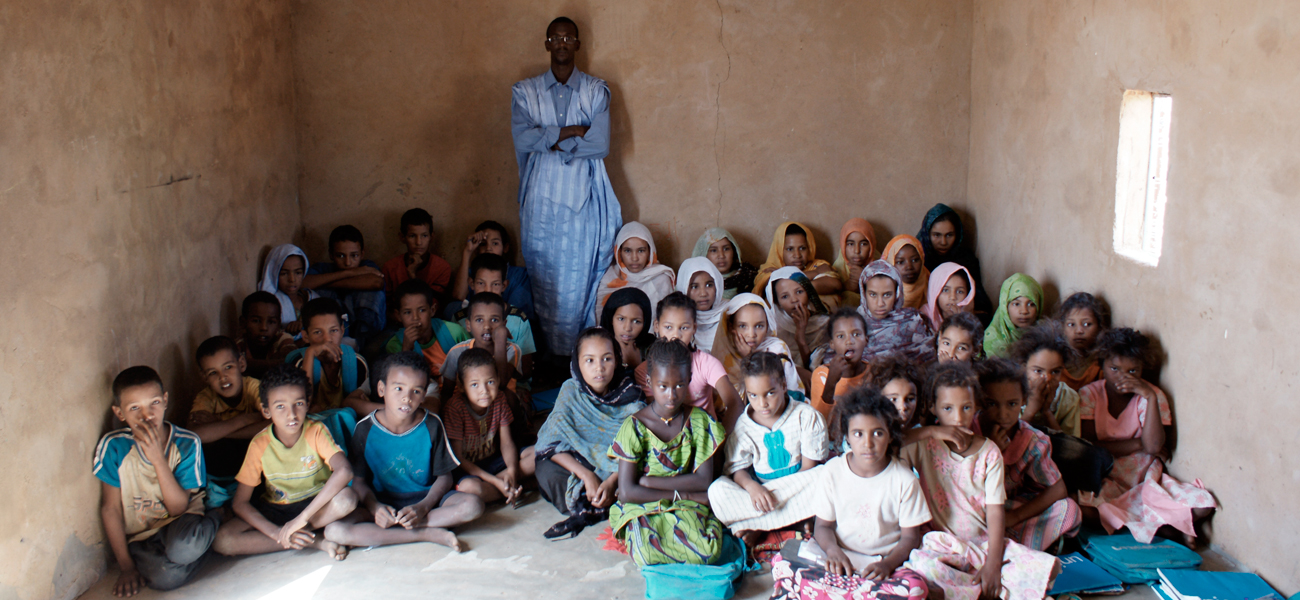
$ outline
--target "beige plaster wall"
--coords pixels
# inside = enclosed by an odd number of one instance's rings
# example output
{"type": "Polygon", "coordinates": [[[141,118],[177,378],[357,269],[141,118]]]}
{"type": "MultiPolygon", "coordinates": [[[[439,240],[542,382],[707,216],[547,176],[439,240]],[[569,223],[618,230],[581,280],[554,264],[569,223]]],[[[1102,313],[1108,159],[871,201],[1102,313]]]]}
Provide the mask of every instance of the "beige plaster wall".
{"type": "Polygon", "coordinates": [[[2,599],[72,598],[103,574],[108,552],[98,514],[99,484],[90,474],[95,441],[108,428],[109,382],[120,368],[143,363],[157,368],[172,391],[172,416],[177,420],[198,386],[191,352],[204,337],[233,330],[238,300],[253,289],[258,260],[266,247],[299,231],[288,5],[270,0],[172,2],[159,0],[71,3],[33,0],[0,6],[0,247],[5,285],[0,292],[0,341],[0,441],[5,449],[0,475],[5,491],[0,518],[0,593],[2,599]]]}
{"type": "Polygon", "coordinates": [[[1293,220],[1300,194],[1300,161],[1295,152],[1300,131],[1294,104],[1300,88],[1295,66],[1300,57],[1295,23],[1300,22],[1300,6],[1281,2],[1040,2],[1025,0],[980,0],[974,11],[969,198],[980,229],[980,250],[989,283],[1020,269],[1067,293],[1077,290],[1102,291],[1114,306],[1115,321],[1156,334],[1169,355],[1160,383],[1171,394],[1180,441],[1171,470],[1185,481],[1200,477],[1225,507],[1215,519],[1215,542],[1289,595],[1300,589],[1300,527],[1294,513],[1300,490],[1300,461],[1293,450],[1298,423],[1294,406],[1300,351],[1290,338],[1299,317],[1293,220]],[[1120,101],[1125,88],[1165,92],[1173,95],[1172,132],[1164,253],[1157,268],[1138,266],[1111,251],[1120,101]]]}
{"type": "Polygon", "coordinates": [[[549,68],[543,43],[546,24],[561,13],[577,20],[583,42],[578,67],[609,81],[612,92],[612,152],[606,162],[626,220],[641,220],[653,230],[663,261],[677,266],[706,227],[722,224],[739,236],[746,260],[762,263],[775,226],[786,219],[801,219],[815,229],[822,259],[833,259],[832,240],[848,217],[864,216],[877,225],[880,235],[915,231],[929,204],[963,198],[966,184],[971,0],[872,0],[860,2],[774,0],[705,2],[616,0],[612,2],[487,0],[480,2],[339,1],[294,3],[294,32],[303,215],[310,255],[323,259],[329,229],[347,221],[368,235],[370,257],[380,261],[401,250],[396,232],[400,212],[418,205],[434,214],[441,253],[456,265],[464,235],[489,216],[516,228],[518,172],[509,129],[510,85],[549,68]]]}

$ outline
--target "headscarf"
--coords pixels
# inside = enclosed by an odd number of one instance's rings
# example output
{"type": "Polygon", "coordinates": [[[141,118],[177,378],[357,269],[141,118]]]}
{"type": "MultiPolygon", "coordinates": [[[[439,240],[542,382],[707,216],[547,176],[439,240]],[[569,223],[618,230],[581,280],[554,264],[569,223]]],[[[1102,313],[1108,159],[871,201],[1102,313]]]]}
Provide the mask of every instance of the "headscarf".
{"type": "MultiPolygon", "coordinates": [[[[610,386],[604,394],[596,394],[582,377],[578,366],[579,352],[575,347],[571,361],[571,378],[562,385],[555,406],[538,433],[536,447],[538,460],[547,459],[559,453],[568,453],[603,480],[618,471],[617,461],[606,454],[624,420],[644,407],[642,390],[636,386],[631,372],[621,367],[621,354],[618,343],[610,335],[606,338],[613,343],[617,366],[610,386]]],[[[580,479],[570,474],[566,492],[566,504],[571,510],[582,510],[583,485],[580,479]]]]}
{"type": "Polygon", "coordinates": [[[982,272],[979,261],[973,249],[967,246],[964,239],[964,224],[955,210],[942,203],[938,203],[926,213],[917,236],[923,247],[926,267],[932,271],[939,265],[946,262],[952,262],[964,266],[972,277],[971,284],[975,291],[974,312],[986,314],[992,312],[993,308],[982,284],[982,272]],[[930,241],[930,235],[933,225],[940,220],[947,220],[953,223],[955,230],[955,244],[945,256],[934,250],[930,241]]]}
{"type": "Polygon", "coordinates": [[[792,225],[800,228],[805,232],[809,253],[813,260],[804,267],[805,272],[822,265],[830,265],[825,261],[816,258],[816,247],[812,229],[798,222],[783,222],[775,231],[772,244],[769,249],[767,260],[760,267],[760,271],[755,279],[754,294],[762,293],[766,286],[771,273],[762,273],[763,270],[771,269],[775,270],[784,267],[783,255],[784,243],[787,229],[792,225]]]}
{"type": "Polygon", "coordinates": [[[721,273],[724,278],[724,299],[729,300],[740,292],[748,292],[754,288],[754,279],[758,272],[757,267],[743,262],[739,245],[733,235],[724,228],[716,227],[708,229],[698,238],[693,250],[692,257],[707,257],[710,245],[726,238],[731,244],[734,252],[734,262],[732,270],[727,273],[721,273]]]}
{"type": "Polygon", "coordinates": [[[1037,305],[1040,319],[1042,318],[1043,304],[1043,293],[1040,284],[1030,276],[1016,272],[1002,283],[999,296],[999,304],[990,324],[986,329],[984,340],[985,355],[989,357],[1005,357],[1011,345],[1022,337],[1023,331],[1012,323],[1007,306],[1016,298],[1027,297],[1037,305]]]}
{"type": "MultiPolygon", "coordinates": [[[[310,265],[308,258],[302,250],[293,244],[283,244],[274,248],[268,256],[264,268],[262,278],[259,284],[259,290],[274,294],[279,301],[281,308],[281,321],[286,324],[298,320],[297,314],[290,297],[278,289],[278,278],[284,262],[291,256],[300,256],[304,263],[304,276],[310,265]]],[[[308,300],[316,298],[316,293],[304,287],[300,289],[307,291],[308,300]]]]}
{"type": "Polygon", "coordinates": [[[715,295],[712,309],[705,311],[696,310],[696,327],[694,337],[695,348],[707,351],[713,347],[716,329],[725,308],[725,300],[723,296],[723,278],[715,266],[707,257],[692,257],[683,262],[677,275],[676,290],[689,296],[689,289],[691,280],[696,273],[702,272],[706,273],[713,279],[715,287],[715,295]]]}
{"type": "Polygon", "coordinates": [[[674,281],[674,273],[671,268],[659,263],[655,243],[649,230],[643,224],[634,221],[624,225],[616,238],[614,248],[614,263],[607,270],[601,280],[597,293],[596,318],[610,294],[618,289],[629,286],[639,288],[646,293],[652,306],[656,306],[661,299],[673,291],[674,281]],[[649,247],[650,261],[640,273],[630,273],[621,262],[621,246],[631,238],[642,239],[649,247]]]}
{"type": "MultiPolygon", "coordinates": [[[[929,279],[929,269],[923,265],[919,275],[914,284],[903,283],[904,291],[904,306],[919,310],[925,303],[929,279]]],[[[919,240],[909,235],[901,234],[891,239],[882,253],[882,260],[893,266],[898,254],[907,244],[913,246],[920,256],[922,263],[924,263],[926,255],[923,247],[919,240]]]]}
{"type": "Polygon", "coordinates": [[[940,294],[949,279],[958,272],[964,272],[967,279],[970,283],[967,295],[956,304],[960,307],[965,307],[971,304],[975,298],[976,292],[974,281],[966,268],[956,263],[948,262],[938,266],[930,277],[926,304],[921,310],[922,315],[926,318],[931,328],[937,333],[939,326],[943,320],[942,312],[937,302],[940,294]]]}
{"type": "Polygon", "coordinates": [[[826,324],[829,319],[829,313],[816,292],[807,276],[796,267],[783,267],[772,273],[765,289],[765,296],[777,325],[775,333],[791,347],[791,355],[798,364],[805,366],[810,356],[802,356],[798,354],[797,331],[794,319],[784,310],[779,305],[776,298],[775,285],[779,280],[788,279],[794,281],[803,288],[809,300],[809,317],[805,328],[804,337],[810,353],[825,344],[829,339],[826,324]]]}
{"type": "Polygon", "coordinates": [[[613,333],[614,332],[613,323],[614,315],[619,308],[631,304],[637,305],[642,310],[644,327],[634,342],[635,346],[643,349],[649,346],[655,339],[652,330],[654,312],[645,293],[637,288],[632,287],[620,289],[611,294],[603,309],[599,326],[613,333]]]}
{"type": "Polygon", "coordinates": [[[849,265],[844,255],[844,247],[848,237],[853,233],[861,233],[871,245],[871,250],[867,256],[867,263],[872,261],[878,247],[873,226],[863,218],[851,218],[841,227],[836,259],[832,265],[833,269],[840,274],[842,280],[846,282],[850,281],[850,272],[849,265]]]}
{"type": "Polygon", "coordinates": [[[764,351],[783,356],[787,359],[783,361],[787,389],[802,392],[806,391],[793,361],[789,346],[775,335],[775,321],[770,307],[760,296],[750,293],[739,293],[727,303],[715,337],[712,353],[724,366],[732,383],[736,388],[738,393],[743,393],[743,381],[740,374],[741,357],[735,346],[730,329],[729,320],[741,309],[752,304],[762,308],[766,317],[769,335],[757,345],[754,352],[764,351]]]}
{"type": "Polygon", "coordinates": [[[870,361],[887,353],[897,353],[914,362],[929,362],[934,355],[933,335],[918,311],[905,306],[902,294],[903,284],[897,270],[890,264],[882,260],[877,260],[864,267],[858,285],[862,298],[858,311],[867,323],[868,346],[863,353],[863,360],[870,361]],[[882,319],[875,319],[867,307],[866,285],[871,278],[884,275],[894,281],[896,288],[894,309],[882,319]]]}

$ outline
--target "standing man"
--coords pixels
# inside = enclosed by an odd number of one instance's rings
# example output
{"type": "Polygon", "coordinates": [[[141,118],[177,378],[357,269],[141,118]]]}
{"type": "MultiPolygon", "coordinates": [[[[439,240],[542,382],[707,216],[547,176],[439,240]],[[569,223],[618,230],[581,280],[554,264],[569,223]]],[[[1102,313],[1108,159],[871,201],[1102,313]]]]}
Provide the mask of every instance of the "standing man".
{"type": "Polygon", "coordinates": [[[569,356],[579,332],[593,323],[597,286],[613,257],[613,243],[622,224],[621,209],[602,161],[610,147],[609,116],[610,92],[605,82],[575,69],[574,56],[581,46],[575,22],[560,16],[548,25],[545,46],[551,56],[549,71],[513,85],[511,127],[520,173],[519,194],[522,250],[532,285],[537,318],[553,355],[569,356]]]}

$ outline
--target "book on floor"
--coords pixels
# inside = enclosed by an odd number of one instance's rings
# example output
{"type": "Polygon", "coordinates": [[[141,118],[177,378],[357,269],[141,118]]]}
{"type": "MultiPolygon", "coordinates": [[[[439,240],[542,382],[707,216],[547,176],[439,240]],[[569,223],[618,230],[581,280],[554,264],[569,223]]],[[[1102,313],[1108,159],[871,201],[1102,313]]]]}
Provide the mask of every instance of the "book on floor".
{"type": "Polygon", "coordinates": [[[1158,569],[1160,589],[1174,600],[1282,600],[1282,596],[1261,578],[1253,573],[1200,571],[1183,569],[1163,569],[1158,569]]]}
{"type": "Polygon", "coordinates": [[[1061,565],[1061,573],[1057,576],[1051,589],[1048,594],[1054,596],[1061,594],[1082,592],[1101,595],[1121,593],[1126,589],[1120,580],[1078,553],[1069,553],[1059,557],[1061,565]]]}

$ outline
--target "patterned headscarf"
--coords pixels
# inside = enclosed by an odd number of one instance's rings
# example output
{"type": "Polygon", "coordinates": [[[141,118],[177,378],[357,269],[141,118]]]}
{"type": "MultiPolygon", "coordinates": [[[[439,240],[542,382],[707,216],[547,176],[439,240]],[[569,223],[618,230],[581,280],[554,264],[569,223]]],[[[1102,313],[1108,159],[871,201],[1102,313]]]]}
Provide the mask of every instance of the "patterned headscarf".
{"type": "Polygon", "coordinates": [[[864,267],[858,283],[861,297],[858,311],[867,322],[868,345],[863,354],[864,360],[870,361],[877,357],[890,353],[898,353],[910,360],[917,362],[927,362],[934,357],[933,334],[918,311],[904,306],[902,279],[892,265],[882,260],[877,260],[864,267]],[[868,281],[876,276],[886,276],[895,283],[895,297],[894,308],[884,318],[875,319],[867,307],[866,285],[868,281]]]}

